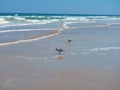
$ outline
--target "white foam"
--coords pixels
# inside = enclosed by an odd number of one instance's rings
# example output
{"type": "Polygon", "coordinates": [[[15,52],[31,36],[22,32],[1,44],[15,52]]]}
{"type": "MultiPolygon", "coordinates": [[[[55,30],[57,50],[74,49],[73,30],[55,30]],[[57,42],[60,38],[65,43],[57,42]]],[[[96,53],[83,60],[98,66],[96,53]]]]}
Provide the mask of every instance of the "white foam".
{"type": "Polygon", "coordinates": [[[120,50],[120,47],[106,47],[102,48],[95,48],[88,50],[93,52],[98,51],[102,51],[115,50],[120,50]]]}
{"type": "Polygon", "coordinates": [[[62,27],[66,29],[70,27],[68,26],[66,26],[70,23],[68,22],[64,22],[64,23],[62,27]]]}
{"type": "Polygon", "coordinates": [[[4,27],[2,28],[6,27],[13,26],[22,26],[27,25],[40,24],[46,24],[56,21],[60,21],[58,20],[41,20],[37,19],[39,20],[35,19],[25,19],[25,17],[19,16],[1,16],[0,19],[0,27],[4,27]]]}
{"type": "Polygon", "coordinates": [[[81,23],[85,22],[89,22],[91,20],[86,17],[80,16],[77,17],[68,17],[64,20],[66,21],[73,22],[77,22],[75,23],[79,22],[83,22],[81,23]]]}
{"type": "Polygon", "coordinates": [[[67,17],[65,20],[69,21],[74,20],[78,20],[78,18],[74,17],[67,17]]]}
{"type": "Polygon", "coordinates": [[[15,23],[17,24],[11,23],[9,21],[9,23],[1,25],[0,27],[2,28],[6,27],[15,26],[23,26],[28,25],[32,25],[34,23],[20,23],[22,24],[15,23]]]}
{"type": "Polygon", "coordinates": [[[5,24],[10,22],[8,21],[7,21],[3,18],[0,18],[0,24],[5,24]]]}
{"type": "Polygon", "coordinates": [[[56,34],[52,34],[45,36],[33,39],[21,40],[16,41],[12,42],[2,43],[0,43],[0,46],[4,46],[9,45],[22,43],[26,42],[37,41],[38,40],[47,38],[58,34],[59,33],[54,33],[56,34]]]}
{"type": "Polygon", "coordinates": [[[14,18],[15,20],[24,21],[26,19],[23,17],[15,16],[14,18]]]}
{"type": "Polygon", "coordinates": [[[73,23],[81,23],[77,21],[67,21],[63,23],[63,28],[68,29],[71,27],[67,26],[73,23]]]}
{"type": "Polygon", "coordinates": [[[95,22],[99,20],[109,20],[107,21],[112,20],[120,20],[120,17],[116,17],[112,16],[114,17],[110,16],[111,17],[107,16],[76,16],[78,17],[72,16],[74,17],[65,17],[67,18],[63,20],[70,21],[78,21],[84,23],[90,23],[88,22],[92,23],[90,22],[95,22]]]}
{"type": "Polygon", "coordinates": [[[30,23],[34,24],[32,23],[39,24],[47,24],[53,22],[55,20],[26,20],[26,22],[30,23]]]}
{"type": "Polygon", "coordinates": [[[30,21],[29,21],[25,23],[26,22],[18,23],[9,23],[11,22],[7,23],[4,23],[4,24],[0,26],[1,28],[14,26],[24,26],[36,24],[47,24],[52,22],[50,21],[42,21],[34,20],[36,21],[32,20],[30,21]]]}
{"type": "MultiPolygon", "coordinates": [[[[77,17],[73,16],[74,17],[70,16],[66,16],[68,17],[61,16],[59,17],[63,17],[65,18],[63,19],[58,19],[60,18],[56,19],[58,18],[54,19],[55,18],[48,20],[44,20],[46,19],[40,20],[39,19],[40,18],[45,16],[38,16],[38,19],[36,18],[37,19],[24,19],[28,16],[1,16],[0,19],[0,27],[3,27],[16,26],[30,25],[35,24],[46,24],[56,21],[60,21],[60,20],[65,22],[64,27],[67,28],[69,27],[67,25],[71,23],[92,23],[97,21],[98,20],[120,20],[120,17],[115,17],[101,16],[75,16],[77,17]],[[17,24],[16,22],[17,20],[17,24]]],[[[37,16],[33,16],[33,18],[35,17],[37,16]]],[[[31,15],[30,17],[32,17],[31,15]]]]}
{"type": "Polygon", "coordinates": [[[13,32],[17,32],[30,31],[35,31],[48,30],[57,30],[59,28],[45,28],[41,29],[20,29],[8,30],[4,30],[0,31],[0,33],[4,33],[13,32]]]}

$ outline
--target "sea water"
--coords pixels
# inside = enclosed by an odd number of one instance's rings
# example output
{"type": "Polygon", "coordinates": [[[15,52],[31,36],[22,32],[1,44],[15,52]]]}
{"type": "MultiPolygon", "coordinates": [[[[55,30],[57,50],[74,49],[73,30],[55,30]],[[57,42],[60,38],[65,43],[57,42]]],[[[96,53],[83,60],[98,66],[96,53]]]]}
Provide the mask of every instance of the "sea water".
{"type": "Polygon", "coordinates": [[[92,27],[99,27],[113,25],[119,25],[120,23],[120,17],[118,16],[108,16],[100,15],[102,16],[96,15],[70,15],[48,14],[15,14],[6,13],[4,14],[0,14],[0,44],[8,43],[8,44],[14,41],[24,40],[28,41],[26,40],[30,39],[37,34],[43,34],[43,30],[44,32],[44,33],[49,30],[54,30],[62,28],[63,30],[66,29],[77,27],[83,28],[92,27]]]}

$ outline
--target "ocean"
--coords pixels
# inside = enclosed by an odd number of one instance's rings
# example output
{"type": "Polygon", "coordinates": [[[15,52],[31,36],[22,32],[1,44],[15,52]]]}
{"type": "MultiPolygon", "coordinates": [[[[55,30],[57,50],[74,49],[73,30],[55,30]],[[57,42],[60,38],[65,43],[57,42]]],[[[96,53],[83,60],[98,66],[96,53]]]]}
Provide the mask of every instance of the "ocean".
{"type": "Polygon", "coordinates": [[[0,90],[120,90],[120,31],[120,15],[87,15],[73,14],[49,14],[17,13],[1,13],[0,16],[0,90]],[[62,51],[60,56],[55,48],[59,49],[63,49],[63,53],[62,51]],[[72,41],[68,43],[68,39],[72,41]]]}
{"type": "Polygon", "coordinates": [[[75,14],[75,15],[70,14],[66,15],[62,14],[29,14],[19,13],[21,14],[13,13],[1,13],[0,16],[0,45],[4,45],[13,44],[16,42],[23,42],[20,40],[24,40],[24,42],[31,41],[33,41],[30,39],[36,40],[37,38],[40,39],[40,35],[43,34],[48,33],[50,29],[51,30],[56,30],[60,29],[60,28],[64,30],[65,29],[73,28],[78,27],[79,29],[79,27],[83,28],[88,27],[98,27],[114,25],[119,25],[120,23],[120,16],[100,15],[81,15],[75,14]],[[33,39],[32,37],[37,37],[33,39]]]}

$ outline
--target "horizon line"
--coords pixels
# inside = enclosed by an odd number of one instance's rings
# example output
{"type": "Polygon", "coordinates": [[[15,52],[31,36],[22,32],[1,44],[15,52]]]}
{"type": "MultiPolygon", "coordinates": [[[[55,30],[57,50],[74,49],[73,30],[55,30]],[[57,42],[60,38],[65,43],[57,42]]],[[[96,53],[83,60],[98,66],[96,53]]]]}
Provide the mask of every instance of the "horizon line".
{"type": "Polygon", "coordinates": [[[120,16],[119,14],[87,14],[73,13],[36,13],[24,12],[26,13],[22,12],[24,13],[20,12],[9,12],[11,13],[7,12],[0,12],[0,14],[28,14],[41,15],[64,15],[73,16],[71,15],[76,16],[99,16],[97,15],[102,16],[120,16]]]}

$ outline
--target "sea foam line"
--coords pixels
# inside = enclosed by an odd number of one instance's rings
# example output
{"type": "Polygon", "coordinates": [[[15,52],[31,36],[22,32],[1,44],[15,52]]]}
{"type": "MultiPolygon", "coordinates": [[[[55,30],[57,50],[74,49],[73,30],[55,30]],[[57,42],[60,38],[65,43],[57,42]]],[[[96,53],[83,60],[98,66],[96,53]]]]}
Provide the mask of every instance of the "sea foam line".
{"type": "MultiPolygon", "coordinates": [[[[47,30],[53,30],[53,28],[43,28],[45,29],[20,29],[8,30],[4,30],[0,31],[0,33],[4,33],[13,32],[17,32],[30,31],[34,31],[47,30]]],[[[54,29],[58,29],[56,28],[54,28],[54,29]]]]}
{"type": "MultiPolygon", "coordinates": [[[[0,31],[0,33],[14,32],[18,32],[27,31],[34,31],[47,30],[51,30],[55,29],[53,30],[58,29],[60,28],[45,28],[43,29],[20,29],[8,30],[4,30],[0,31]]],[[[78,26],[74,27],[70,27],[66,24],[70,24],[68,23],[64,23],[62,27],[64,29],[71,29],[80,28],[84,28],[97,27],[104,26],[108,26],[108,24],[99,25],[87,26],[78,26]]]]}
{"type": "Polygon", "coordinates": [[[10,42],[4,43],[0,43],[0,46],[4,46],[9,45],[22,43],[26,42],[37,41],[38,40],[47,38],[53,36],[57,35],[59,33],[59,29],[57,32],[50,33],[49,35],[39,36],[41,37],[31,39],[21,40],[10,42]]]}
{"type": "MultiPolygon", "coordinates": [[[[8,27],[19,26],[26,26],[35,24],[35,25],[39,24],[37,25],[41,24],[39,25],[43,24],[47,24],[52,22],[54,21],[47,21],[49,20],[44,21],[46,20],[43,21],[35,22],[35,20],[30,22],[30,21],[29,19],[27,23],[22,23],[24,24],[20,23],[22,24],[9,24],[10,22],[5,23],[8,25],[3,25],[5,24],[1,25],[0,26],[2,28],[8,27]]],[[[0,24],[2,24],[1,21],[0,24]]]]}
{"type": "Polygon", "coordinates": [[[98,51],[102,51],[115,50],[120,50],[120,47],[106,47],[102,48],[95,48],[88,50],[93,52],[98,51]]]}
{"type": "MultiPolygon", "coordinates": [[[[54,36],[58,34],[63,30],[65,30],[65,28],[61,27],[59,28],[55,29],[57,30],[52,30],[55,32],[51,32],[48,34],[43,36],[39,36],[41,37],[31,39],[21,40],[10,42],[4,43],[0,43],[0,46],[4,46],[9,45],[22,43],[27,42],[36,41],[42,39],[43,39],[54,36]]],[[[10,31],[11,30],[7,31],[10,32],[10,31]]],[[[13,29],[13,31],[14,31],[14,30],[13,29]]],[[[16,30],[15,29],[15,31],[16,31],[16,30]]],[[[18,29],[18,31],[19,31],[19,30],[18,29]]]]}
{"type": "MultiPolygon", "coordinates": [[[[31,41],[36,41],[41,39],[44,39],[56,35],[61,32],[62,30],[66,30],[67,29],[83,28],[83,27],[68,27],[66,23],[63,24],[64,25],[56,30],[57,32],[56,32],[55,33],[53,32],[53,33],[51,33],[49,35],[48,34],[44,36],[42,36],[38,38],[34,38],[34,39],[27,39],[27,40],[18,40],[19,41],[7,42],[7,43],[0,43],[0,46],[12,45],[11,44],[19,44],[19,43],[24,43],[24,42],[31,42],[31,41]]],[[[94,27],[99,27],[99,26],[106,26],[106,25],[96,25],[94,27]]],[[[16,31],[16,30],[13,30],[11,31],[11,30],[8,30],[8,32],[13,32],[13,31],[16,31]]],[[[23,30],[21,30],[22,32],[23,30]]],[[[4,32],[3,30],[2,32],[4,32]]],[[[86,26],[84,27],[85,28],[86,26]]],[[[89,26],[87,27],[88,28],[89,26]]],[[[20,31],[20,30],[17,30],[20,31]]],[[[93,27],[93,26],[92,26],[93,27]]]]}

